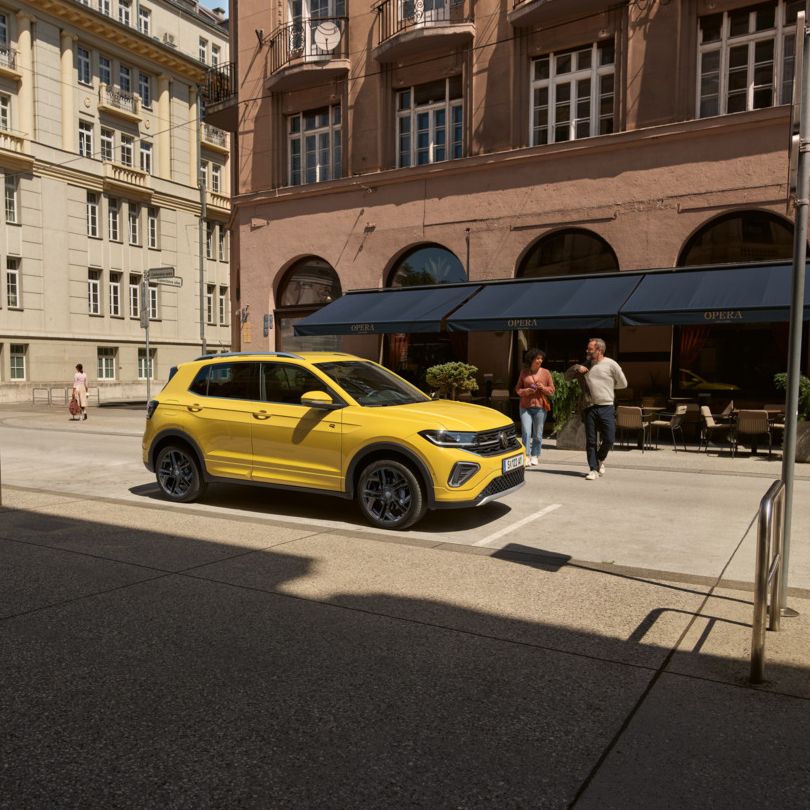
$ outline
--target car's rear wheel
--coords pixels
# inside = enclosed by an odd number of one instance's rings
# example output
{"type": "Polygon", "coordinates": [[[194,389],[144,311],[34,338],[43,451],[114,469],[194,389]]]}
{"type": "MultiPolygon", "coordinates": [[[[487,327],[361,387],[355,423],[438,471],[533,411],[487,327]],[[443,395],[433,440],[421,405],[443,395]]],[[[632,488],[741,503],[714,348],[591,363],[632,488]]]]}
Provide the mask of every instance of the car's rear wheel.
{"type": "Polygon", "coordinates": [[[356,500],[365,518],[372,524],[380,528],[400,530],[412,526],[423,517],[427,509],[422,485],[413,471],[403,463],[393,460],[379,460],[371,463],[362,470],[358,482],[356,500]]]}
{"type": "Polygon", "coordinates": [[[199,466],[193,452],[187,447],[180,444],[172,444],[160,449],[155,466],[157,482],[162,492],[168,499],[178,502],[187,502],[194,501],[202,495],[206,486],[201,474],[199,466]]]}

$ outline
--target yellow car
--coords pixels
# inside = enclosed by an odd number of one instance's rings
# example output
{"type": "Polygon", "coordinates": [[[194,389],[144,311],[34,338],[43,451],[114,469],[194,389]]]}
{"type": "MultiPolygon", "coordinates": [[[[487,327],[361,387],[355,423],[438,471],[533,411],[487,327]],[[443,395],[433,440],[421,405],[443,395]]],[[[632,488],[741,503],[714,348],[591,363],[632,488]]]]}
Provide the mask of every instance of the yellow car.
{"type": "Polygon", "coordinates": [[[143,439],[143,460],[167,498],[182,503],[200,498],[208,481],[238,481],[353,498],[370,524],[387,529],[404,529],[418,522],[428,509],[477,506],[507,495],[524,484],[524,452],[513,423],[497,411],[468,403],[434,400],[383,366],[346,353],[311,353],[223,354],[207,356],[179,366],[159,395],[148,404],[146,428],[143,439]]]}

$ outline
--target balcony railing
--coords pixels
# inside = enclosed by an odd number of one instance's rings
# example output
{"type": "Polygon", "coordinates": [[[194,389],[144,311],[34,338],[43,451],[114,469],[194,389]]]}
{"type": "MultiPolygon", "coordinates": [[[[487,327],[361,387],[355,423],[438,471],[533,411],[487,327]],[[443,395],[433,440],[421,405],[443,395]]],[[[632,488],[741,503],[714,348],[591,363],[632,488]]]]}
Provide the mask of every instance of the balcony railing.
{"type": "Polygon", "coordinates": [[[104,178],[108,181],[120,186],[123,185],[136,189],[147,191],[151,189],[150,178],[148,173],[139,169],[115,163],[104,162],[103,166],[104,178]]]}
{"type": "Polygon", "coordinates": [[[8,68],[12,70],[16,70],[16,50],[8,45],[6,44],[0,44],[0,66],[8,68]]]}
{"type": "Polygon", "coordinates": [[[27,143],[26,139],[23,135],[6,130],[0,129],[0,150],[22,154],[27,154],[27,143]]]}
{"type": "Polygon", "coordinates": [[[225,131],[219,128],[206,123],[202,124],[202,140],[207,143],[217,146],[223,149],[227,148],[227,136],[225,131]]]}
{"type": "Polygon", "coordinates": [[[228,101],[236,95],[236,74],[234,61],[207,69],[205,82],[202,86],[201,91],[204,102],[209,105],[228,101]]]}
{"type": "Polygon", "coordinates": [[[137,95],[121,91],[119,88],[101,84],[99,88],[99,108],[118,113],[127,118],[140,120],[140,100],[137,95]]]}
{"type": "Polygon", "coordinates": [[[295,60],[323,62],[332,59],[345,59],[348,55],[348,20],[343,17],[319,17],[296,20],[280,27],[270,36],[270,69],[273,74],[295,60]]]}
{"type": "Polygon", "coordinates": [[[394,36],[411,29],[467,22],[464,0],[383,0],[375,7],[379,17],[379,43],[382,43],[394,36]]]}
{"type": "Polygon", "coordinates": [[[228,195],[221,193],[208,190],[206,192],[206,203],[209,208],[215,208],[223,210],[230,210],[230,199],[228,195]]]}

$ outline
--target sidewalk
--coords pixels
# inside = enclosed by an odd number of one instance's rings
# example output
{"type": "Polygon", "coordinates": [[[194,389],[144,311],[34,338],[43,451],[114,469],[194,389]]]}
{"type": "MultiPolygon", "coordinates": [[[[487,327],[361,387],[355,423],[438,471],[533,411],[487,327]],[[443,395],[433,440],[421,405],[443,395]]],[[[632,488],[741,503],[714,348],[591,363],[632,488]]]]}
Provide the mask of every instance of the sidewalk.
{"type": "MultiPolygon", "coordinates": [[[[155,507],[7,487],[0,522],[0,807],[465,807],[806,807],[810,799],[806,733],[810,720],[810,599],[792,599],[801,616],[783,622],[784,632],[767,635],[765,686],[747,686],[752,611],[751,592],[642,577],[554,558],[446,543],[430,545],[406,534],[373,535],[155,507]]],[[[747,463],[665,451],[618,454],[611,465],[654,465],[747,463]]],[[[93,418],[74,427],[139,437],[139,415],[119,413],[93,418]]],[[[0,409],[0,421],[31,418],[0,409]]],[[[37,425],[47,431],[52,416],[37,414],[37,425]]],[[[582,465],[560,452],[554,463],[582,465]]]]}

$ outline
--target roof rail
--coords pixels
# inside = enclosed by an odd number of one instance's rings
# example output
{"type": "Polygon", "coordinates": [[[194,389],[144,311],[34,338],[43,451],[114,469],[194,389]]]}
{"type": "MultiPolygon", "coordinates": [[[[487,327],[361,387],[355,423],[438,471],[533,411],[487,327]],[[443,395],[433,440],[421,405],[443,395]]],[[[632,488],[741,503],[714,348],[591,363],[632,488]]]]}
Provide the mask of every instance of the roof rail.
{"type": "Polygon", "coordinates": [[[195,361],[207,360],[217,358],[253,356],[265,356],[280,357],[303,360],[302,356],[289,352],[228,352],[222,353],[207,354],[196,357],[195,361]]]}

